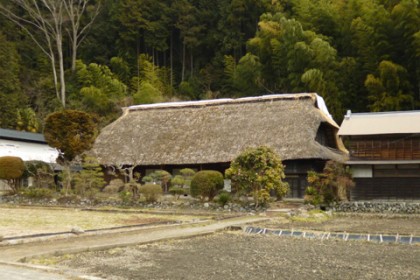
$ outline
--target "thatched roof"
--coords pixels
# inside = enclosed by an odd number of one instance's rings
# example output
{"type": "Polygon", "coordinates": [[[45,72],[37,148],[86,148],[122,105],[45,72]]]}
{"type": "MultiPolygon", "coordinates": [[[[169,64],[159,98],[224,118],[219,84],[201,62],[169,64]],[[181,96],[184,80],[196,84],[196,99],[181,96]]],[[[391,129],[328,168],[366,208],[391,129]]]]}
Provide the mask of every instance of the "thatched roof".
{"type": "Polygon", "coordinates": [[[128,164],[133,165],[179,165],[230,162],[247,147],[265,145],[271,147],[281,156],[282,160],[303,159],[332,159],[340,161],[344,161],[345,150],[336,135],[338,126],[330,117],[324,108],[322,98],[312,93],[310,94],[286,94],[234,99],[227,99],[142,105],[125,108],[124,113],[120,118],[103,129],[96,141],[92,151],[102,164],[111,165],[128,164]],[[327,148],[314,140],[321,122],[327,125],[333,133],[336,149],[327,148]]]}

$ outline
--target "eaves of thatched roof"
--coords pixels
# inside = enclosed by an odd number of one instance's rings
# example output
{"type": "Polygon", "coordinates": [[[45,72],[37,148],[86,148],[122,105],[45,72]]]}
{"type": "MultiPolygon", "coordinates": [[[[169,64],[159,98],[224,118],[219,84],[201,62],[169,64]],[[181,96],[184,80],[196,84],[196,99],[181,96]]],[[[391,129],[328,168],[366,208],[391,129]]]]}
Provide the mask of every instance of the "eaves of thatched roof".
{"type": "Polygon", "coordinates": [[[314,92],[304,94],[283,94],[234,99],[221,99],[200,101],[168,103],[134,106],[125,108],[124,113],[120,118],[103,129],[98,137],[92,150],[102,164],[109,165],[180,165],[230,162],[241,152],[246,148],[264,145],[271,147],[281,156],[282,160],[305,159],[321,159],[343,161],[346,154],[344,147],[336,135],[338,126],[320,105],[322,100],[314,92]],[[334,132],[335,149],[328,148],[315,141],[316,133],[322,122],[334,132]]]}

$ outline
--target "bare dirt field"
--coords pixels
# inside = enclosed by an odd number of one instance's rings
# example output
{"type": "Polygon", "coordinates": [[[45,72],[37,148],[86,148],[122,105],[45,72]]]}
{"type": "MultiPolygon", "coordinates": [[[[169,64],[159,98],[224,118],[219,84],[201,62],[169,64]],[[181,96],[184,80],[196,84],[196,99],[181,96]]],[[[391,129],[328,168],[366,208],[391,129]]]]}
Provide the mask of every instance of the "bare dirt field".
{"type": "MultiPolygon", "coordinates": [[[[30,260],[34,263],[54,266],[64,270],[70,269],[79,273],[93,275],[107,279],[284,279],[420,279],[420,245],[387,244],[359,241],[324,240],[247,234],[242,231],[227,231],[203,237],[152,243],[147,245],[123,247],[108,250],[66,255],[30,260]]],[[[0,207],[0,234],[15,234],[57,231],[75,225],[85,229],[179,220],[190,221],[198,219],[211,219],[215,223],[223,216],[233,214],[207,212],[208,216],[199,215],[195,216],[188,212],[173,210],[178,215],[141,213],[133,210],[91,211],[83,211],[76,209],[54,209],[31,207],[0,207]]],[[[334,232],[365,233],[387,233],[420,235],[420,215],[337,214],[329,215],[318,211],[308,211],[305,215],[289,217],[285,215],[275,216],[263,222],[253,222],[253,226],[275,229],[305,229],[334,232]]],[[[111,241],[116,237],[111,234],[107,238],[111,241]]],[[[248,215],[265,215],[262,213],[248,213],[248,215]]]]}
{"type": "Polygon", "coordinates": [[[420,215],[392,215],[370,214],[336,214],[331,217],[325,216],[325,218],[315,218],[311,217],[307,218],[299,218],[299,217],[287,219],[283,217],[274,217],[269,221],[260,223],[257,226],[276,229],[292,229],[311,230],[331,232],[347,232],[351,233],[382,234],[399,234],[420,236],[420,215]]]}
{"type": "Polygon", "coordinates": [[[41,260],[37,262],[76,270],[80,272],[98,276],[107,279],[123,280],[127,279],[307,279],[420,279],[420,246],[414,245],[379,244],[359,241],[311,240],[299,238],[254,235],[250,235],[240,232],[225,232],[204,237],[200,237],[184,240],[160,242],[152,244],[113,249],[106,251],[90,252],[41,260]]]}

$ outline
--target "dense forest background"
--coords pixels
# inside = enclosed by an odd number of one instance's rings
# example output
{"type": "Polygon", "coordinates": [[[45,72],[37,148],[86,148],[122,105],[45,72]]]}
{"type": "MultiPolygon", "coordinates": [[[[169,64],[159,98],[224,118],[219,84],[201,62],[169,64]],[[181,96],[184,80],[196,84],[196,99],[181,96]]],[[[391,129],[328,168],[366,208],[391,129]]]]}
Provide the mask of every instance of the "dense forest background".
{"type": "Polygon", "coordinates": [[[31,131],[42,131],[42,122],[46,115],[63,107],[83,110],[95,114],[102,127],[121,115],[121,107],[132,105],[177,100],[195,100],[213,98],[252,96],[275,93],[316,92],[323,96],[331,113],[339,123],[348,108],[355,112],[378,111],[411,110],[420,108],[420,16],[418,0],[175,0],[44,0],[40,1],[18,0],[0,0],[0,127],[31,131]],[[79,37],[74,37],[74,19],[65,12],[59,22],[44,3],[65,2],[67,8],[87,4],[79,18],[79,37]],[[44,17],[37,21],[22,3],[39,3],[37,11],[44,17]],[[51,26],[50,42],[40,26],[51,26]],[[61,71],[64,76],[59,80],[53,74],[61,71]],[[56,40],[58,30],[62,40],[56,40]]]}

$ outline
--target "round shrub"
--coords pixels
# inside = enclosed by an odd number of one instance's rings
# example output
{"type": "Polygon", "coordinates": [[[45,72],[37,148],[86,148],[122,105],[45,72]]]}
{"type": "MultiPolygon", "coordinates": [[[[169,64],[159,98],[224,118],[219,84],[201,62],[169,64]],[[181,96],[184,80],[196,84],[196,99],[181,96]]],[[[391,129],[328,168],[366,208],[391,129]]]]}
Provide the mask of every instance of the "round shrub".
{"type": "Polygon", "coordinates": [[[12,190],[12,194],[13,193],[17,194],[20,187],[20,180],[23,175],[25,170],[25,166],[23,160],[18,157],[9,156],[0,157],[0,180],[5,180],[9,186],[12,190]]]}
{"type": "Polygon", "coordinates": [[[156,202],[158,199],[162,194],[162,188],[160,185],[152,184],[145,184],[147,185],[140,186],[139,191],[145,198],[146,202],[156,202]]]}
{"type": "Polygon", "coordinates": [[[278,154],[271,148],[264,146],[254,148],[252,147],[246,149],[232,161],[230,168],[226,170],[226,177],[232,180],[232,188],[237,191],[247,194],[252,194],[256,205],[265,204],[270,200],[270,192],[275,192],[277,199],[281,199],[288,191],[289,187],[287,183],[283,181],[285,179],[284,166],[278,154]]]}
{"type": "Polygon", "coordinates": [[[25,166],[23,161],[22,159],[18,157],[8,156],[3,156],[5,157],[0,157],[0,179],[8,180],[17,179],[21,178],[23,175],[25,170],[25,166]]]}
{"type": "Polygon", "coordinates": [[[196,173],[193,178],[191,182],[190,192],[193,197],[199,197],[203,200],[207,196],[209,200],[213,200],[218,191],[224,188],[224,179],[222,173],[217,171],[209,170],[204,170],[196,173]]]}

